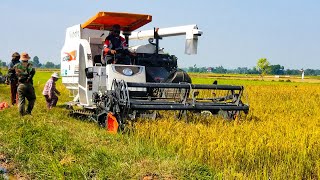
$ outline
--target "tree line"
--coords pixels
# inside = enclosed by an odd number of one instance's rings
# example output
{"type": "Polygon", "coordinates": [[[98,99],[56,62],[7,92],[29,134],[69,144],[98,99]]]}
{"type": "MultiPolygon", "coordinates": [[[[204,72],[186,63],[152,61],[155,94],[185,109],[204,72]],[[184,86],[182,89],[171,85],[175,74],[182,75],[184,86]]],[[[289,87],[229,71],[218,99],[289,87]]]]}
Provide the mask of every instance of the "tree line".
{"type": "MultiPolygon", "coordinates": [[[[305,75],[310,75],[315,76],[320,75],[320,69],[309,69],[309,68],[304,70],[302,69],[285,69],[284,66],[280,65],[281,64],[271,65],[269,62],[266,58],[261,58],[257,61],[257,65],[251,68],[245,67],[240,67],[233,69],[227,69],[222,66],[212,67],[197,67],[197,65],[192,66],[187,68],[182,69],[188,72],[205,73],[206,73],[231,74],[261,74],[262,76],[267,74],[274,75],[300,75],[303,70],[305,75]]],[[[31,62],[32,63],[34,67],[41,68],[53,68],[60,69],[60,64],[55,64],[52,62],[48,61],[44,64],[40,63],[39,58],[38,56],[34,56],[31,62]]],[[[8,65],[7,63],[1,60],[0,61],[0,68],[8,65]]]]}
{"type": "Polygon", "coordinates": [[[283,66],[279,64],[273,65],[272,66],[266,58],[262,58],[257,61],[257,65],[251,68],[245,67],[240,67],[233,69],[227,69],[222,66],[212,67],[197,67],[196,64],[193,66],[187,68],[183,68],[185,71],[189,72],[206,73],[229,74],[260,74],[263,76],[268,74],[271,75],[301,75],[302,71],[304,71],[304,74],[307,75],[315,76],[320,75],[320,69],[285,69],[284,66],[283,66]]]}
{"type": "MultiPolygon", "coordinates": [[[[33,67],[40,68],[46,68],[55,69],[53,68],[58,69],[60,69],[60,64],[54,64],[53,62],[47,61],[47,62],[42,64],[42,62],[41,64],[38,56],[34,56],[32,60],[29,60],[29,62],[33,64],[33,67]]],[[[0,61],[0,67],[4,67],[10,65],[5,62],[1,60],[0,61]]]]}

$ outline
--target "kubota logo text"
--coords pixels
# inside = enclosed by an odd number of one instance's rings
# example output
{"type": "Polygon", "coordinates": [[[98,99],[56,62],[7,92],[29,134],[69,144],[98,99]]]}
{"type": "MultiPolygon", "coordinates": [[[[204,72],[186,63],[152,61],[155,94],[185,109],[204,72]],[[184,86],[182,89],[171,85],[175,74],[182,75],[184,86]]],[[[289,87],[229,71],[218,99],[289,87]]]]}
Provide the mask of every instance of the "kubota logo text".
{"type": "Polygon", "coordinates": [[[76,60],[76,50],[70,52],[67,52],[63,53],[67,55],[63,57],[63,61],[67,61],[76,60]]]}

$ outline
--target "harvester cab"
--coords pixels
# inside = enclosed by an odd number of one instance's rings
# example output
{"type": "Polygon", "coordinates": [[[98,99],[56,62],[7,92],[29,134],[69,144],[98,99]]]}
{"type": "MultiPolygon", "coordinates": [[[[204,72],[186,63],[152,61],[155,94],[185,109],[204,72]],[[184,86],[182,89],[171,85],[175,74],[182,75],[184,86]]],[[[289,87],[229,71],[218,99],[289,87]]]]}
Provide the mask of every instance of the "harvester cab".
{"type": "Polygon", "coordinates": [[[183,35],[186,37],[185,54],[197,54],[198,37],[202,35],[202,31],[198,29],[197,25],[182,26],[167,28],[154,28],[153,30],[139,31],[134,31],[152,21],[152,15],[124,13],[106,12],[100,12],[84,23],[67,28],[65,43],[61,52],[61,70],[62,82],[70,92],[73,99],[69,106],[76,104],[83,107],[83,110],[77,110],[72,112],[75,114],[87,115],[100,124],[106,126],[108,130],[115,131],[123,129],[127,121],[156,110],[176,110],[180,112],[189,110],[192,111],[208,111],[213,114],[217,114],[221,111],[226,112],[229,118],[233,118],[238,115],[241,111],[247,112],[250,108],[241,102],[241,98],[243,91],[243,86],[217,85],[206,85],[192,84],[190,76],[184,71],[177,67],[177,57],[164,52],[159,46],[159,39],[166,37],[183,35]],[[122,34],[129,45],[129,40],[148,40],[148,44],[129,47],[129,51],[136,55],[130,57],[130,64],[103,64],[103,44],[106,37],[110,32],[114,24],[120,24],[122,34]]]}

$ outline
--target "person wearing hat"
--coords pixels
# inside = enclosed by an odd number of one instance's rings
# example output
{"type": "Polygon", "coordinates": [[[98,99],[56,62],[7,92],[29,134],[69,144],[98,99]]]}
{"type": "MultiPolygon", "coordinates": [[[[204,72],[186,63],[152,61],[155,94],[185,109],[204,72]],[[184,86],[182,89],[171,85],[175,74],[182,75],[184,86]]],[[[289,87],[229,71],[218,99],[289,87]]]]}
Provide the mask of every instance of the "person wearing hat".
{"type": "Polygon", "coordinates": [[[18,102],[18,96],[17,92],[18,82],[18,77],[16,75],[14,67],[16,64],[20,63],[20,54],[17,52],[16,52],[12,54],[12,59],[10,63],[9,62],[8,70],[8,74],[6,82],[9,86],[10,83],[11,95],[11,104],[14,105],[18,102]]]}
{"type": "Polygon", "coordinates": [[[108,36],[106,38],[104,44],[103,51],[104,59],[103,57],[104,62],[102,62],[103,64],[107,63],[108,64],[112,63],[125,64],[130,64],[130,58],[127,56],[132,54],[129,52],[127,43],[125,39],[121,35],[120,37],[120,32],[121,28],[120,25],[116,24],[112,26],[112,30],[108,36]]]}
{"type": "Polygon", "coordinates": [[[56,88],[56,82],[59,78],[59,77],[58,73],[54,73],[50,76],[52,77],[46,82],[42,95],[43,94],[46,100],[47,107],[48,109],[52,109],[52,107],[55,107],[58,101],[58,99],[57,95],[60,95],[60,93],[56,88]]]}
{"type": "Polygon", "coordinates": [[[19,101],[19,112],[21,116],[28,114],[31,114],[36,98],[36,97],[33,85],[33,77],[35,74],[35,70],[32,66],[32,64],[28,62],[30,58],[31,57],[27,54],[29,53],[22,52],[20,58],[21,62],[19,63],[14,66],[15,72],[18,78],[18,82],[19,84],[17,89],[18,93],[19,101]],[[25,108],[25,99],[29,100],[28,101],[28,105],[26,111],[25,108]]]}

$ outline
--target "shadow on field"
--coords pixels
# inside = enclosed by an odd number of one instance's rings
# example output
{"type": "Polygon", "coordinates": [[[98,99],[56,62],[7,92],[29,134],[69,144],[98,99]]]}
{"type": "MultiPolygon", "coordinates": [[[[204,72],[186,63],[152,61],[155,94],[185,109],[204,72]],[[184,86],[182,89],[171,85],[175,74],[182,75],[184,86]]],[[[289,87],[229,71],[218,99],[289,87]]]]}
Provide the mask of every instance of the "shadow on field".
{"type": "Polygon", "coordinates": [[[68,105],[64,104],[60,104],[56,106],[57,108],[66,109],[67,109],[68,105]]]}

